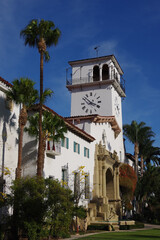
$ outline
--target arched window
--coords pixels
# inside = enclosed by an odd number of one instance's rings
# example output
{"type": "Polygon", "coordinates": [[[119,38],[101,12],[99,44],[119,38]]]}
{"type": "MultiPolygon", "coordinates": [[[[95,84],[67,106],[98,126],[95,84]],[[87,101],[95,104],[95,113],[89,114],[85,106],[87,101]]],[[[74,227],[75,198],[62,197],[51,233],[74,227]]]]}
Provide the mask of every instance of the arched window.
{"type": "Polygon", "coordinates": [[[104,64],[102,70],[102,80],[108,80],[109,78],[109,68],[107,64],[104,64]]]}
{"type": "Polygon", "coordinates": [[[98,67],[97,65],[93,67],[93,81],[99,81],[100,80],[100,76],[99,65],[98,67]]]}

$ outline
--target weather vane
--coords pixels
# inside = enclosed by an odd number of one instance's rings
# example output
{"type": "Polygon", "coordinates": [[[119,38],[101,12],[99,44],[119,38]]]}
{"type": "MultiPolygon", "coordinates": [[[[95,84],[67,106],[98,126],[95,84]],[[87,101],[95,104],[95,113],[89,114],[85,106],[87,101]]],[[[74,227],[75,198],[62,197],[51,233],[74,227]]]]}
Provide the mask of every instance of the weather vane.
{"type": "Polygon", "coordinates": [[[98,57],[99,47],[101,46],[97,46],[93,49],[96,51],[97,58],[98,57]]]}

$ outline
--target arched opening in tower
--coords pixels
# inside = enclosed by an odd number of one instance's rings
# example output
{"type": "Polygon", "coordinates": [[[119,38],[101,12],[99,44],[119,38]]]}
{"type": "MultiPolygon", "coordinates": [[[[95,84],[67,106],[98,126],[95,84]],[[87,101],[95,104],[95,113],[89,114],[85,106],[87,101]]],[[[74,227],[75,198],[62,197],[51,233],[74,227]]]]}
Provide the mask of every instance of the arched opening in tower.
{"type": "Polygon", "coordinates": [[[100,76],[99,65],[98,67],[97,65],[93,67],[93,81],[99,81],[100,80],[100,76]]]}
{"type": "Polygon", "coordinates": [[[104,64],[102,68],[102,80],[108,80],[109,78],[109,68],[107,64],[104,64]]]}

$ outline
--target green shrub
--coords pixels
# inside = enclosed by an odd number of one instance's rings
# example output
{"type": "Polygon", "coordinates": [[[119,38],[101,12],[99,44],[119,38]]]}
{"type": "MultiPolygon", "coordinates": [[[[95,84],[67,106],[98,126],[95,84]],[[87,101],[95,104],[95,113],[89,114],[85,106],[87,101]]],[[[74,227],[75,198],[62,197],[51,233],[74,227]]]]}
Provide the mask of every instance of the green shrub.
{"type": "Polygon", "coordinates": [[[38,178],[34,177],[36,178],[17,179],[14,183],[11,189],[11,193],[8,197],[8,204],[14,208],[13,214],[11,218],[11,222],[12,234],[14,237],[14,239],[18,239],[18,232],[21,232],[21,235],[27,236],[29,240],[37,240],[42,237],[46,237],[51,236],[56,238],[61,237],[69,237],[69,228],[72,220],[74,203],[72,194],[70,190],[63,188],[57,180],[38,178]]]}
{"type": "Polygon", "coordinates": [[[97,230],[108,231],[109,229],[109,225],[105,224],[107,225],[103,224],[104,225],[100,224],[92,224],[88,226],[87,229],[88,230],[97,230]]]}
{"type": "Polygon", "coordinates": [[[136,222],[135,225],[120,225],[120,230],[128,230],[140,228],[144,228],[144,224],[140,222],[136,222]]]}

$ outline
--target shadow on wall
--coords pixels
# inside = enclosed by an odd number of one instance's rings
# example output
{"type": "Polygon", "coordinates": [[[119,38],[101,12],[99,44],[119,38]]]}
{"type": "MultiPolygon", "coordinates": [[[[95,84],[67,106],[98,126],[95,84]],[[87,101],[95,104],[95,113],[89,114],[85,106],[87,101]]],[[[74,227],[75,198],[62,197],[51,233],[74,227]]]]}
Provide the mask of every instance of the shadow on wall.
{"type": "Polygon", "coordinates": [[[4,183],[4,172],[5,162],[6,144],[8,139],[8,135],[9,137],[12,130],[13,129],[15,129],[15,134],[16,132],[15,139],[15,147],[17,144],[17,133],[16,129],[17,125],[16,122],[17,120],[16,115],[12,110],[13,104],[11,107],[12,102],[8,102],[5,97],[0,96],[0,130],[1,128],[0,136],[1,134],[0,141],[0,151],[2,154],[0,157],[0,159],[2,159],[0,163],[1,167],[1,171],[0,174],[2,186],[1,185],[1,190],[3,193],[4,183]]]}
{"type": "Polygon", "coordinates": [[[23,176],[34,176],[36,175],[37,161],[38,150],[37,149],[37,140],[35,139],[33,140],[32,140],[24,144],[22,152],[22,162],[23,176]]]}

